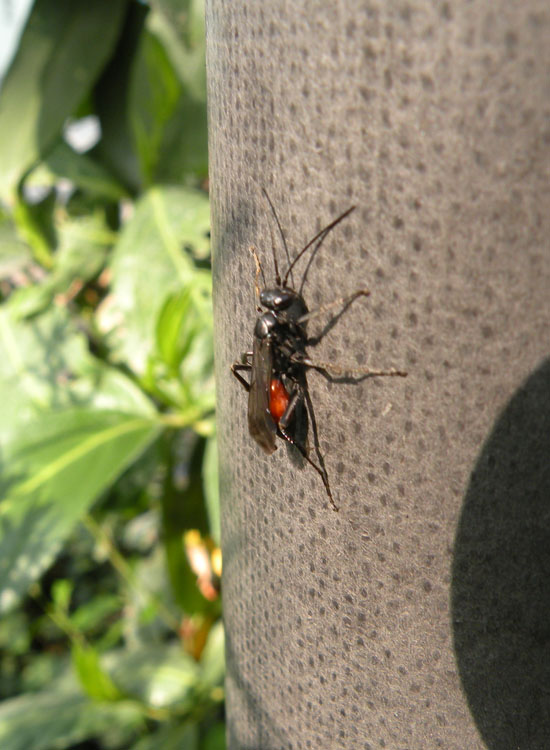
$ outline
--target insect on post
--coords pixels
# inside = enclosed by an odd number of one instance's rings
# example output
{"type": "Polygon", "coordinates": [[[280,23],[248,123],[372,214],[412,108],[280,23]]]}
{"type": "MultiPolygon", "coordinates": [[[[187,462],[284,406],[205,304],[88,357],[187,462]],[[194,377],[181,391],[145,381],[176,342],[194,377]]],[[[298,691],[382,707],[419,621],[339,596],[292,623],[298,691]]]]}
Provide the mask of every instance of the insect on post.
{"type": "Polygon", "coordinates": [[[352,213],[356,206],[349,208],[315,235],[291,260],[284,233],[273,204],[267,193],[263,191],[278,228],[288,264],[286,271],[281,278],[272,237],[272,254],[275,280],[272,286],[267,285],[262,265],[254,247],[250,248],[256,263],[256,294],[259,301],[257,321],[254,329],[252,350],[246,352],[231,367],[232,372],[248,392],[248,425],[250,434],[267,455],[275,452],[277,437],[294,446],[320,476],[333,509],[340,510],[334,500],[319,443],[314,413],[307,386],[306,371],[313,368],[331,380],[331,375],[356,377],[407,376],[406,372],[392,368],[384,370],[341,366],[310,360],[306,348],[318,343],[324,334],[315,338],[307,338],[306,325],[312,319],[340,306],[340,316],[357,298],[369,296],[369,290],[360,289],[348,296],[336,300],[310,312],[303,298],[303,288],[308,270],[323,241],[332,230],[352,213]],[[299,433],[296,414],[304,411],[305,418],[311,424],[314,446],[317,462],[312,459],[306,441],[299,433]],[[310,254],[298,292],[289,285],[293,269],[309,250],[310,254]],[[262,290],[257,283],[261,274],[263,285],[262,290]],[[249,381],[243,376],[243,372],[249,372],[249,381]]]}

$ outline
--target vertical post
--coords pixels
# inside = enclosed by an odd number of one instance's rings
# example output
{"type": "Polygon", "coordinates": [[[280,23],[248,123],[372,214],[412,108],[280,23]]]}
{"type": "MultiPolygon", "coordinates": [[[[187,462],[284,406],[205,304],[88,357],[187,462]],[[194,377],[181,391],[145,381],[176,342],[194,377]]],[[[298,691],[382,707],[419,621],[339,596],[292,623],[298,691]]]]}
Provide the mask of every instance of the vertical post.
{"type": "Polygon", "coordinates": [[[550,12],[546,0],[480,0],[475,3],[363,0],[305,2],[210,0],[207,4],[209,113],[224,569],[223,594],[227,641],[227,708],[229,749],[373,748],[544,748],[550,746],[550,715],[547,696],[550,545],[548,541],[550,366],[547,359],[550,324],[550,12]],[[246,395],[228,369],[250,345],[255,318],[254,263],[248,247],[253,243],[272,279],[270,215],[260,189],[266,188],[276,207],[292,253],[350,204],[359,207],[329,238],[310,269],[303,294],[311,307],[368,286],[372,296],[355,304],[318,346],[319,359],[376,367],[404,367],[410,377],[371,379],[357,385],[328,383],[318,374],[308,376],[321,442],[339,513],[332,512],[319,477],[282,446],[267,458],[247,434],[246,395]]]}

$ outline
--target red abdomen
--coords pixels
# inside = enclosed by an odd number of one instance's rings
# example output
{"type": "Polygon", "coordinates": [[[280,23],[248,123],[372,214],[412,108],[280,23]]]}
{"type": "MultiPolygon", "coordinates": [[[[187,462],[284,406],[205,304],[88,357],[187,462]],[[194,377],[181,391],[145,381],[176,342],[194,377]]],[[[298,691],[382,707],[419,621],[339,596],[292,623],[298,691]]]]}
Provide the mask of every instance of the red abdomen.
{"type": "Polygon", "coordinates": [[[282,381],[275,378],[271,380],[270,387],[270,394],[269,407],[270,413],[274,420],[278,423],[285,412],[289,402],[289,395],[282,381]]]}

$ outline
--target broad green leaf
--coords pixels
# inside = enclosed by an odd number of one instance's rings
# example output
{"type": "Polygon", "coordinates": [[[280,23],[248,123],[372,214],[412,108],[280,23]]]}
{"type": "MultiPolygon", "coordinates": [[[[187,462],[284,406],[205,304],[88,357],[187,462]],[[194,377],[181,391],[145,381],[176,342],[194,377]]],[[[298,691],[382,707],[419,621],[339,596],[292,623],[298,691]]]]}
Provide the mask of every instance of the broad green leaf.
{"type": "Polygon", "coordinates": [[[0,612],[13,606],[52,561],[79,518],[100,494],[159,434],[160,424],[144,417],[113,412],[101,412],[84,409],[73,409],[36,418],[14,440],[7,442],[2,457],[2,500],[0,504],[0,612]]]}
{"type": "Polygon", "coordinates": [[[156,349],[150,359],[147,377],[143,382],[150,390],[165,401],[174,405],[182,415],[188,414],[190,424],[214,410],[213,349],[213,329],[210,273],[196,271],[194,282],[182,291],[169,296],[159,315],[156,332],[156,349]]]}
{"type": "Polygon", "coordinates": [[[130,118],[142,174],[146,185],[150,185],[155,179],[168,127],[178,112],[182,93],[181,85],[160,42],[146,31],[142,35],[134,69],[130,103],[130,118]]]}
{"type": "Polygon", "coordinates": [[[0,648],[4,656],[9,653],[25,657],[29,653],[31,646],[32,633],[28,627],[28,622],[25,613],[20,610],[15,610],[0,618],[0,648]]]}
{"type": "Polygon", "coordinates": [[[117,747],[127,745],[138,730],[144,727],[144,717],[138,705],[132,702],[93,702],[81,692],[73,680],[66,684],[51,683],[44,691],[27,693],[18,697],[5,700],[0,703],[0,747],[5,750],[61,750],[75,746],[89,738],[102,738],[106,746],[117,747]]]}
{"type": "Polygon", "coordinates": [[[147,416],[155,414],[154,407],[139,388],[124,374],[99,362],[89,352],[86,339],[69,317],[66,309],[51,307],[46,314],[24,321],[17,321],[6,307],[0,310],[0,400],[2,404],[2,418],[0,422],[0,443],[9,435],[21,429],[30,420],[45,412],[77,406],[86,406],[147,416]]]}
{"type": "Polygon", "coordinates": [[[147,25],[149,30],[158,37],[161,41],[180,80],[189,94],[198,101],[206,101],[205,35],[204,22],[204,0],[177,0],[173,3],[169,0],[151,0],[152,13],[148,17],[147,25]]]}
{"type": "Polygon", "coordinates": [[[188,711],[192,704],[192,693],[197,683],[199,668],[195,661],[185,653],[178,644],[143,646],[136,650],[108,655],[104,662],[116,684],[127,694],[153,708],[177,707],[180,712],[188,711]]]}
{"type": "Polygon", "coordinates": [[[199,730],[197,725],[180,724],[161,727],[158,731],[148,737],[144,738],[134,746],[132,750],[199,750],[199,730]]]}
{"type": "Polygon", "coordinates": [[[180,7],[176,13],[165,14],[163,6],[156,3],[147,19],[146,30],[142,35],[133,66],[128,111],[143,176],[147,184],[158,182],[184,182],[189,176],[203,178],[207,175],[208,164],[207,145],[204,37],[191,28],[190,18],[194,23],[200,15],[200,3],[192,3],[186,8],[180,7]],[[198,5],[198,12],[191,15],[189,11],[198,5]]]}
{"type": "Polygon", "coordinates": [[[52,257],[52,270],[41,282],[22,287],[12,294],[9,300],[9,306],[12,313],[19,318],[34,315],[47,307],[52,302],[55,295],[70,292],[72,283],[82,284],[97,275],[103,266],[110,245],[114,239],[113,233],[108,230],[105,224],[105,217],[97,210],[95,214],[71,219],[66,218],[58,227],[58,249],[52,257]]]}
{"type": "Polygon", "coordinates": [[[16,227],[11,216],[0,205],[0,279],[6,279],[10,280],[28,264],[32,257],[28,245],[21,239],[16,230],[16,227]]]}
{"type": "Polygon", "coordinates": [[[197,724],[179,723],[160,727],[157,731],[137,742],[132,748],[132,750],[199,750],[199,730],[197,724]]]}
{"type": "Polygon", "coordinates": [[[91,3],[80,0],[36,0],[28,21],[16,55],[5,79],[0,94],[0,132],[4,135],[0,141],[0,193],[6,195],[11,192],[26,170],[48,150],[59,136],[64,122],[85,96],[111,52],[116,42],[127,4],[127,0],[95,0],[91,3]]]}
{"type": "Polygon", "coordinates": [[[138,202],[134,215],[125,226],[113,254],[110,266],[112,274],[112,294],[99,312],[99,324],[104,333],[108,333],[108,341],[116,357],[127,364],[134,372],[143,375],[154,346],[156,321],[167,296],[190,286],[204,271],[199,272],[183,248],[189,246],[192,250],[207,239],[197,230],[204,218],[206,199],[202,193],[181,187],[153,189],[138,202]]]}
{"type": "Polygon", "coordinates": [[[45,268],[50,268],[52,263],[51,253],[55,243],[55,233],[53,216],[56,197],[52,188],[39,202],[29,203],[19,194],[16,199],[13,212],[13,217],[16,224],[18,233],[32,251],[34,258],[45,268]]]}
{"type": "Polygon", "coordinates": [[[8,68],[15,53],[29,13],[35,0],[17,0],[16,2],[4,3],[0,3],[0,83],[8,68]]]}
{"type": "Polygon", "coordinates": [[[71,148],[65,141],[60,141],[25,181],[25,186],[54,186],[61,178],[70,180],[73,185],[95,197],[101,197],[108,200],[117,201],[126,196],[126,192],[119,182],[99,163],[91,155],[78,153],[71,148]]]}
{"type": "Polygon", "coordinates": [[[211,629],[204,649],[201,656],[200,665],[200,680],[202,689],[211,692],[213,689],[222,685],[225,672],[225,641],[223,624],[220,619],[211,629]]]}

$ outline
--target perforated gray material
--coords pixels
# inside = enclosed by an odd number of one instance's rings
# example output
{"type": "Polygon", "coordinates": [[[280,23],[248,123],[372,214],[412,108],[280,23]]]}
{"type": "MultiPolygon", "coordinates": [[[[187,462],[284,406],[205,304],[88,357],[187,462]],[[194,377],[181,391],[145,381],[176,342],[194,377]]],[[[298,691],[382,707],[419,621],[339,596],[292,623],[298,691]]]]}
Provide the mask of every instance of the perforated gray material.
{"type": "Polygon", "coordinates": [[[230,750],[494,748],[498,750],[550,748],[548,616],[550,609],[549,497],[550,365],[547,358],[550,323],[550,13],[547,1],[415,2],[217,2],[207,3],[211,179],[224,568],[223,591],[228,663],[227,691],[228,735],[230,750]],[[247,434],[246,393],[230,374],[229,365],[251,346],[255,313],[253,243],[271,276],[270,217],[260,189],[265,186],[276,206],[291,250],[296,251],[317,231],[353,203],[359,208],[329,237],[310,270],[304,294],[310,308],[367,285],[372,297],[357,301],[311,356],[372,367],[405,367],[409,378],[368,380],[356,386],[329,384],[318,374],[308,376],[321,442],[339,513],[332,512],[319,477],[281,446],[267,458],[247,434]]]}

